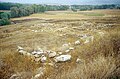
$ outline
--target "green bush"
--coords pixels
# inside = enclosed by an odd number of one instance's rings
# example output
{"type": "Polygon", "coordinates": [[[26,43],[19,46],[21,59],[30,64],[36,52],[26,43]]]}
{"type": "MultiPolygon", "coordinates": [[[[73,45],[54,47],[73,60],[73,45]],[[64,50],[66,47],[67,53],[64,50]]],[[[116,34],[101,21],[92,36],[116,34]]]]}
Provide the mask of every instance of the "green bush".
{"type": "Polygon", "coordinates": [[[8,19],[0,19],[0,26],[5,25],[11,24],[10,20],[8,19]]]}
{"type": "Polygon", "coordinates": [[[10,19],[11,15],[10,13],[6,12],[2,13],[0,15],[1,20],[2,19],[10,19]]]}

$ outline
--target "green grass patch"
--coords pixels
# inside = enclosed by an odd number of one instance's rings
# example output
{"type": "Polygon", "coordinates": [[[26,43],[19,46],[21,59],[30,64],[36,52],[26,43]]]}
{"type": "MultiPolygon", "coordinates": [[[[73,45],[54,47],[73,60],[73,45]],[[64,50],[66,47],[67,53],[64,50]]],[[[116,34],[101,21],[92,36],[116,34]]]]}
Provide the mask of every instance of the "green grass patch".
{"type": "Polygon", "coordinates": [[[93,13],[87,12],[89,13],[80,13],[87,16],[104,16],[106,14],[97,13],[93,13]]]}

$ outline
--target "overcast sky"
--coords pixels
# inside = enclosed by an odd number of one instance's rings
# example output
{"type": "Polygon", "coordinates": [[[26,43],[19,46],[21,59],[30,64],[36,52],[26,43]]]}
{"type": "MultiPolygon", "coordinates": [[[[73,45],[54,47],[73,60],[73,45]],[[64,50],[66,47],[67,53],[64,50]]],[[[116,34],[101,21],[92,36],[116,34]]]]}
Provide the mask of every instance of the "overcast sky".
{"type": "Polygon", "coordinates": [[[0,0],[0,1],[5,2],[9,2],[22,3],[31,3],[44,4],[81,4],[79,5],[84,4],[120,4],[120,0],[0,0]]]}

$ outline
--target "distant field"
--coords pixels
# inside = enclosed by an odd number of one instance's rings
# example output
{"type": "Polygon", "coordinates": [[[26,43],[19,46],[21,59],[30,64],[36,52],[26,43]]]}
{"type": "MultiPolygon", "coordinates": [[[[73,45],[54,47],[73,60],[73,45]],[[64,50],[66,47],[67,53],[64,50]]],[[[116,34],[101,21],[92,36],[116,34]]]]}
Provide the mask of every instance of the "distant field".
{"type": "Polygon", "coordinates": [[[14,20],[27,19],[31,18],[46,19],[85,19],[94,18],[98,18],[102,16],[103,17],[109,17],[113,15],[118,16],[120,16],[120,10],[94,10],[90,11],[80,11],[76,12],[68,11],[48,11],[44,13],[40,13],[34,14],[31,15],[26,17],[17,18],[11,19],[14,20]]]}
{"type": "Polygon", "coordinates": [[[10,10],[0,10],[0,12],[10,12],[10,10]]]}

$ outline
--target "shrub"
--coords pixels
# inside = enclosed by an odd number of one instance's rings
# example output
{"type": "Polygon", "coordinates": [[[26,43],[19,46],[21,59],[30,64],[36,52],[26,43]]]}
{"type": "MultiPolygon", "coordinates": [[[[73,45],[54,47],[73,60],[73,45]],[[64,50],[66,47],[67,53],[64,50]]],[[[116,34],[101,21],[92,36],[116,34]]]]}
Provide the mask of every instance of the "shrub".
{"type": "Polygon", "coordinates": [[[6,19],[0,19],[0,26],[5,25],[11,24],[10,20],[6,19]]]}
{"type": "Polygon", "coordinates": [[[2,13],[0,15],[1,20],[2,19],[10,19],[11,15],[10,13],[6,12],[2,13]]]}

